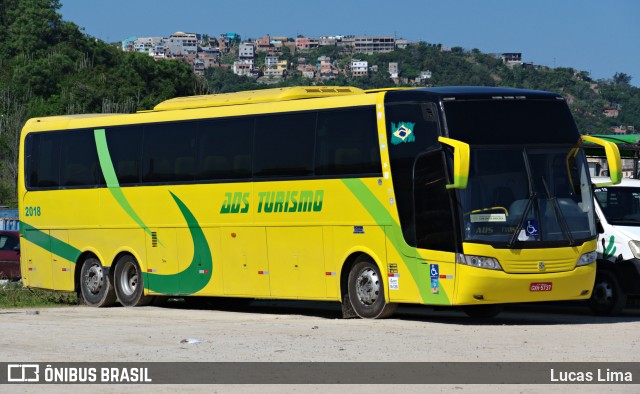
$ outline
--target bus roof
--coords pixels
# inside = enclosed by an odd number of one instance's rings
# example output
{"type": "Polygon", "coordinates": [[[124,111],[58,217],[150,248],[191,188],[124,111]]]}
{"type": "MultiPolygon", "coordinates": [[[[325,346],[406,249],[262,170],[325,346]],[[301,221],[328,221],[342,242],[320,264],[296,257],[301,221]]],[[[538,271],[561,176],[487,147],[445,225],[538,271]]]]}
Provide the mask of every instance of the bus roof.
{"type": "Polygon", "coordinates": [[[242,115],[248,112],[241,108],[253,104],[263,104],[292,102],[292,108],[300,110],[310,107],[302,103],[309,99],[337,98],[334,104],[341,106],[375,102],[374,95],[386,91],[388,101],[425,100],[446,100],[535,99],[563,99],[557,94],[549,92],[507,88],[462,86],[423,88],[389,88],[365,90],[348,86],[297,86],[219,94],[182,97],[173,98],[160,103],[151,110],[142,110],[135,113],[66,115],[34,118],[27,121],[24,129],[31,131],[91,127],[102,124],[101,120],[110,117],[108,124],[118,125],[159,121],[187,119],[209,116],[211,114],[168,115],[172,111],[177,111],[189,109],[200,110],[229,107],[235,107],[229,114],[242,115]]]}
{"type": "Polygon", "coordinates": [[[173,98],[165,101],[155,106],[153,111],[160,111],[212,107],[225,106],[294,100],[310,98],[315,98],[359,94],[365,94],[364,90],[357,88],[345,86],[300,86],[294,87],[278,88],[209,95],[194,96],[173,98]]]}
{"type": "Polygon", "coordinates": [[[393,100],[396,96],[401,100],[416,100],[427,97],[427,98],[440,101],[461,100],[521,100],[525,99],[550,100],[564,100],[563,97],[556,93],[545,91],[498,87],[462,86],[445,86],[438,87],[411,89],[401,93],[390,91],[388,97],[393,100]]]}

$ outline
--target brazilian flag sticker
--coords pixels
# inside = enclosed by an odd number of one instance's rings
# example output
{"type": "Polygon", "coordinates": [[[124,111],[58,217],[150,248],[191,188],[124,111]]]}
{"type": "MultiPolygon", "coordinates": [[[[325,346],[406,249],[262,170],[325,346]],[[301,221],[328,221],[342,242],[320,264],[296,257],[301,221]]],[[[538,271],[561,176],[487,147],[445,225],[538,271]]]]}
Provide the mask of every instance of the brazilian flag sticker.
{"type": "Polygon", "coordinates": [[[415,123],[407,122],[399,122],[399,124],[392,123],[391,129],[393,130],[392,135],[391,142],[393,145],[397,145],[401,143],[411,142],[415,142],[415,138],[413,130],[415,123]]]}

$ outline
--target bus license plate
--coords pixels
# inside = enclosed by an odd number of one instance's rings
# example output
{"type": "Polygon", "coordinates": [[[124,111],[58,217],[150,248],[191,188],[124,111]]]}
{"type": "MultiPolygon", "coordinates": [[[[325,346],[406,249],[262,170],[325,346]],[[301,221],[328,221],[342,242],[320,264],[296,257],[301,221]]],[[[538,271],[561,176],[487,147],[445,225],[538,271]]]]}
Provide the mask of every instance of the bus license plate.
{"type": "Polygon", "coordinates": [[[547,291],[551,291],[552,289],[552,282],[534,282],[530,284],[530,291],[532,292],[547,291]]]}

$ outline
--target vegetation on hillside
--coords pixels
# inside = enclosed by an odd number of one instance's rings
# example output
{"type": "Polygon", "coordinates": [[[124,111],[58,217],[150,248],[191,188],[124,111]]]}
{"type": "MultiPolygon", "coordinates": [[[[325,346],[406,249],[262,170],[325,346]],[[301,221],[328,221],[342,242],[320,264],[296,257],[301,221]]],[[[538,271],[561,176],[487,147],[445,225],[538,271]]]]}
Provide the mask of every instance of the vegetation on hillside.
{"type": "Polygon", "coordinates": [[[26,120],[32,117],[78,113],[129,112],[139,109],[149,109],[159,102],[172,97],[193,94],[196,81],[190,66],[179,62],[156,62],[148,56],[136,53],[124,53],[114,46],[85,35],[78,26],[71,22],[63,21],[59,12],[60,0],[0,0],[0,205],[16,205],[15,187],[17,176],[17,145],[20,131],[26,120]]]}
{"type": "MultiPolygon", "coordinates": [[[[147,55],[120,51],[117,47],[87,35],[74,23],[61,20],[59,0],[0,0],[0,205],[16,206],[17,145],[20,131],[26,120],[31,117],[77,113],[126,112],[150,108],[168,98],[196,94],[219,93],[283,86],[307,85],[318,82],[303,78],[298,71],[292,70],[284,81],[274,85],[261,84],[252,78],[235,76],[228,68],[207,69],[205,77],[196,78],[189,65],[175,61],[155,61],[147,55]]],[[[323,84],[354,86],[364,88],[379,88],[396,86],[387,73],[389,62],[398,62],[400,69],[400,78],[414,79],[422,71],[430,70],[433,76],[425,82],[432,86],[461,85],[504,86],[555,91],[567,98],[582,133],[608,133],[616,125],[640,127],[640,89],[630,85],[631,76],[617,72],[611,79],[595,81],[587,73],[565,68],[552,68],[535,66],[507,68],[499,58],[474,49],[468,51],[456,46],[449,52],[443,52],[440,45],[420,43],[390,53],[367,55],[345,55],[336,47],[322,47],[302,53],[284,53],[288,63],[295,65],[301,55],[312,65],[320,55],[332,56],[340,67],[347,65],[352,58],[357,58],[378,66],[378,72],[366,77],[352,78],[342,75],[323,84]],[[604,109],[619,108],[619,117],[606,118],[604,109]]]]}

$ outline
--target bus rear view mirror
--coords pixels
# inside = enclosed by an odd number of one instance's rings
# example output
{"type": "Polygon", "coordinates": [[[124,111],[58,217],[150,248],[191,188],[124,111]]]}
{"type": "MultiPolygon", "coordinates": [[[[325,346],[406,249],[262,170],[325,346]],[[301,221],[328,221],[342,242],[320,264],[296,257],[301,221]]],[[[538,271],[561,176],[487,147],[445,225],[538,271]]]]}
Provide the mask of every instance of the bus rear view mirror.
{"type": "Polygon", "coordinates": [[[446,185],[446,189],[466,189],[467,185],[470,163],[470,149],[468,144],[457,140],[440,136],[437,141],[450,146],[453,148],[453,183],[446,185]]]}
{"type": "Polygon", "coordinates": [[[613,185],[621,183],[622,177],[622,168],[619,150],[615,143],[591,136],[581,135],[581,142],[590,142],[600,146],[604,149],[609,170],[609,175],[610,181],[596,184],[595,187],[600,187],[613,185]]]}

